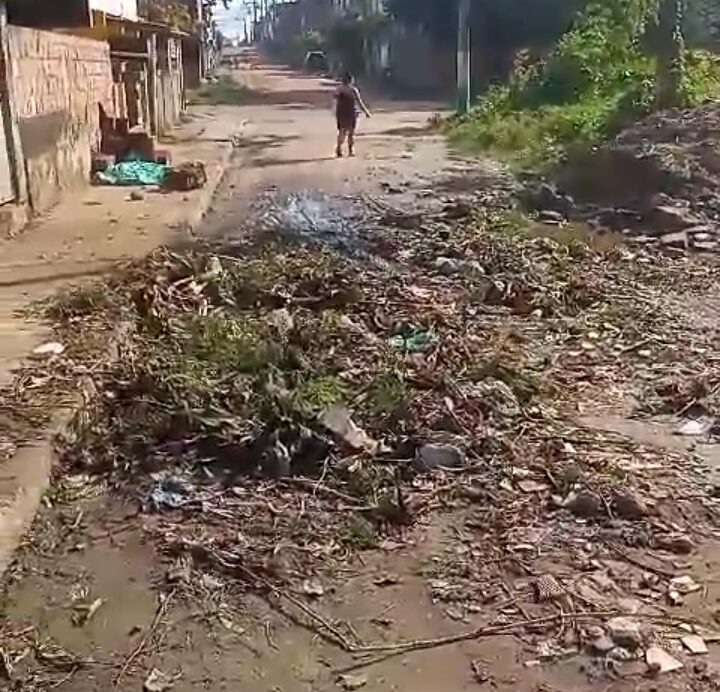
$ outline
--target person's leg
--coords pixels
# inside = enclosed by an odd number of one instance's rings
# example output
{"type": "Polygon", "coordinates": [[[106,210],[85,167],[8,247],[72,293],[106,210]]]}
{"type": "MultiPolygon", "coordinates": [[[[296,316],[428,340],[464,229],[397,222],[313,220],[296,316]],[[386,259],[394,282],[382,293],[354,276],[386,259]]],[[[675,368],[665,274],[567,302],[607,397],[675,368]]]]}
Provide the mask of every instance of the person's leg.
{"type": "Polygon", "coordinates": [[[348,142],[349,156],[354,156],[355,154],[354,147],[355,149],[355,135],[357,123],[357,118],[355,117],[350,124],[348,132],[348,142]]]}
{"type": "Polygon", "coordinates": [[[348,131],[348,148],[349,156],[353,157],[355,154],[354,150],[355,142],[355,129],[354,127],[348,131]]]}
{"type": "Polygon", "coordinates": [[[345,141],[346,135],[346,130],[342,128],[338,128],[338,133],[336,151],[336,157],[342,157],[343,153],[342,152],[342,148],[345,141]]]}

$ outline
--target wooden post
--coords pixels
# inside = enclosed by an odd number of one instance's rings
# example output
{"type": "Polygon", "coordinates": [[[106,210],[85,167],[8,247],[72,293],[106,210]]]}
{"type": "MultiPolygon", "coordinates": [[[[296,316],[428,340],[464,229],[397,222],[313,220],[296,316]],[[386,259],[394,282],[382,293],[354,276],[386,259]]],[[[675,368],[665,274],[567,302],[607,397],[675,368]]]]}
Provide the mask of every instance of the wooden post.
{"type": "Polygon", "coordinates": [[[7,13],[5,3],[0,1],[0,107],[5,136],[11,175],[11,182],[16,204],[24,204],[29,202],[29,194],[24,155],[20,136],[14,91],[8,35],[7,13]]]}
{"type": "Polygon", "coordinates": [[[157,33],[152,33],[147,40],[147,51],[149,56],[148,67],[148,90],[149,102],[150,132],[158,138],[161,133],[159,132],[158,87],[158,60],[157,37],[157,33]]]}
{"type": "Polygon", "coordinates": [[[471,101],[471,30],[470,26],[471,12],[470,0],[460,0],[458,15],[457,75],[457,108],[460,115],[469,112],[471,101]]]}

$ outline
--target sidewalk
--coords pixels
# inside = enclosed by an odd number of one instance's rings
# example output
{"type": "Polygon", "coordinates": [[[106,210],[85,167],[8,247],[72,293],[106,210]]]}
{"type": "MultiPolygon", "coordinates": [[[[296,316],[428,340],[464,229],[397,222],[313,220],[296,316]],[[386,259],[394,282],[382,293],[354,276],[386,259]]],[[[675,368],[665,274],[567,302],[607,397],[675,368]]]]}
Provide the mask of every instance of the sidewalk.
{"type": "MultiPolygon", "coordinates": [[[[17,314],[30,302],[42,298],[66,286],[101,274],[123,260],[141,257],[156,247],[182,238],[201,221],[210,204],[232,154],[231,136],[240,132],[242,125],[236,109],[217,107],[190,108],[189,121],[174,132],[171,145],[164,141],[159,147],[170,150],[174,164],[189,160],[201,160],[206,166],[209,181],[204,188],[187,193],[177,192],[169,193],[147,192],[141,201],[131,201],[129,188],[89,187],[69,194],[66,200],[45,215],[34,220],[17,236],[0,240],[0,383],[5,386],[12,381],[13,371],[46,336],[42,324],[29,322],[17,314]]],[[[45,440],[20,449],[15,457],[4,463],[0,477],[0,574],[5,569],[18,542],[32,520],[48,481],[52,463],[51,431],[45,440]]]]}

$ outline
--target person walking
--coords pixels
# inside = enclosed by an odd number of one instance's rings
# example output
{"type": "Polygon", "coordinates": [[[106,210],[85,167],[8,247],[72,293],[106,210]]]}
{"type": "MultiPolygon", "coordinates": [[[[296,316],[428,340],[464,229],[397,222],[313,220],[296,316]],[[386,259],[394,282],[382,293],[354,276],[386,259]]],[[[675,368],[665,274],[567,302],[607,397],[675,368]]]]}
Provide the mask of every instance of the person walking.
{"type": "Polygon", "coordinates": [[[334,96],[336,104],[336,116],[338,133],[336,151],[337,158],[343,157],[343,145],[347,139],[349,156],[354,156],[355,134],[359,108],[367,117],[371,115],[363,100],[359,90],[355,85],[353,75],[347,71],[343,76],[334,96]]]}

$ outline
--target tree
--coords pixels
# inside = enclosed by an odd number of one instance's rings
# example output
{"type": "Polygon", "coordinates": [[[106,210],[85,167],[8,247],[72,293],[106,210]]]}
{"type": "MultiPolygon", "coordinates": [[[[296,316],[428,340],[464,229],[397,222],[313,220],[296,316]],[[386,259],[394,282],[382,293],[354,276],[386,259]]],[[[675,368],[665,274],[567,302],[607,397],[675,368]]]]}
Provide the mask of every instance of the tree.
{"type": "Polygon", "coordinates": [[[655,34],[654,42],[655,46],[656,68],[656,93],[657,105],[661,108],[666,108],[681,105],[683,98],[684,55],[685,47],[683,27],[685,0],[659,0],[654,30],[655,34]]]}
{"type": "MultiPolygon", "coordinates": [[[[578,13],[588,4],[588,0],[504,0],[500,1],[473,2],[471,17],[473,49],[484,69],[486,79],[504,79],[511,69],[516,55],[520,50],[528,50],[532,53],[541,53],[547,50],[569,29],[578,13]]],[[[404,24],[423,27],[439,47],[452,48],[457,40],[457,22],[458,0],[389,0],[388,9],[391,15],[404,24]]]]}

